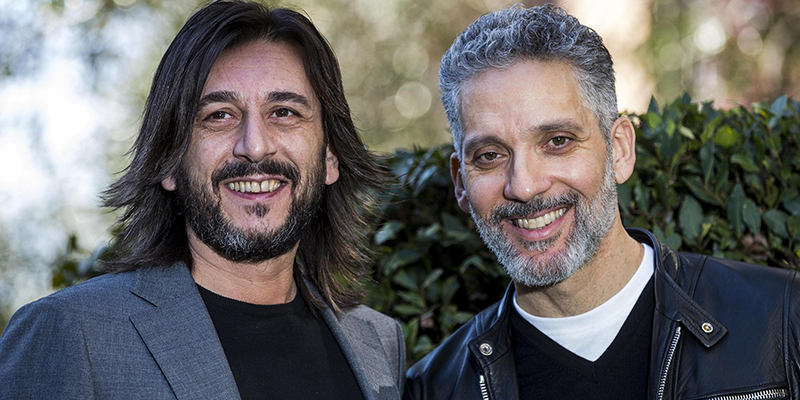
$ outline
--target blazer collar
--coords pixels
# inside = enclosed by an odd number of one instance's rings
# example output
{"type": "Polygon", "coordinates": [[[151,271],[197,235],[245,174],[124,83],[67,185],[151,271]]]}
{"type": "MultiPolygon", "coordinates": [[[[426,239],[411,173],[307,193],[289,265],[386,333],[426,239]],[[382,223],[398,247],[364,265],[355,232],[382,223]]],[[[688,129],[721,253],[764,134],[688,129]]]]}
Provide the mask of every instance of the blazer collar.
{"type": "Polygon", "coordinates": [[[153,356],[178,399],[240,399],[237,387],[215,329],[189,270],[183,262],[168,267],[149,267],[138,270],[130,291],[153,306],[130,317],[132,323],[153,356]]]}
{"type": "MultiPolygon", "coordinates": [[[[219,399],[240,399],[237,387],[215,329],[194,281],[188,268],[184,263],[177,263],[171,266],[143,268],[138,270],[130,291],[154,307],[131,316],[132,322],[155,359],[178,399],[200,398],[219,399]]],[[[358,313],[350,311],[337,315],[326,307],[320,313],[337,341],[350,366],[366,400],[384,400],[401,398],[392,369],[389,365],[378,334],[371,322],[358,317],[358,313]]],[[[317,290],[309,281],[305,282],[314,296],[321,298],[317,290]]]]}

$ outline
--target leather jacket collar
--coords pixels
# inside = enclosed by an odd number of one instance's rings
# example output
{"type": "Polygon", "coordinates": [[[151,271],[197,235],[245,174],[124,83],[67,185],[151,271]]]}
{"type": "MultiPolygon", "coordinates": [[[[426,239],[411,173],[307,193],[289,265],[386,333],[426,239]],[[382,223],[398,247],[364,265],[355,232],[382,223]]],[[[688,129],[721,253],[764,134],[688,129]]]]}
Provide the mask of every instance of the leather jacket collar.
{"type": "MultiPolygon", "coordinates": [[[[707,347],[711,347],[727,334],[727,328],[690,298],[703,263],[691,271],[680,268],[680,257],[692,257],[688,255],[681,255],[659,242],[649,231],[633,228],[626,231],[639,242],[650,245],[654,250],[655,275],[654,281],[656,312],[665,318],[654,318],[651,355],[650,388],[663,387],[663,381],[669,371],[670,345],[679,325],[689,332],[707,347]]],[[[487,390],[491,392],[493,399],[519,399],[516,373],[509,331],[509,318],[512,307],[513,282],[507,289],[501,301],[477,316],[475,327],[477,335],[468,342],[468,348],[483,372],[487,390]]],[[[651,394],[658,393],[650,390],[651,394]]]]}

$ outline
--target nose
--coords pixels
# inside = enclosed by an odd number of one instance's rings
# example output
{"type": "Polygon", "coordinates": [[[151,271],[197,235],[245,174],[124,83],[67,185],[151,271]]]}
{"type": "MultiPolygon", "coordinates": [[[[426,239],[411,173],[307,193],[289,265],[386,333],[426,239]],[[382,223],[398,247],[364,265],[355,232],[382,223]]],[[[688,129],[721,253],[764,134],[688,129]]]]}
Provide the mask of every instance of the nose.
{"type": "Polygon", "coordinates": [[[552,182],[547,173],[546,163],[533,157],[527,156],[518,156],[510,163],[506,183],[504,187],[504,196],[507,200],[522,202],[527,202],[536,196],[547,191],[552,186],[552,182]]]}
{"type": "Polygon", "coordinates": [[[234,156],[245,159],[253,163],[257,163],[276,153],[277,149],[275,141],[274,132],[270,132],[266,122],[260,115],[249,114],[245,116],[244,124],[240,127],[240,133],[234,148],[234,156]]]}

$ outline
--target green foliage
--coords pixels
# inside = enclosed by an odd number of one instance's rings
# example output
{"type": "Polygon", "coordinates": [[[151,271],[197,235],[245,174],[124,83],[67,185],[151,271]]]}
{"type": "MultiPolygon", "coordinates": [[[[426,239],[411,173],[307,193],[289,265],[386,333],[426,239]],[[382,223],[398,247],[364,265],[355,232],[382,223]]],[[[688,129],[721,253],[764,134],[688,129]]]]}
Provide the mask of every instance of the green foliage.
{"type": "Polygon", "coordinates": [[[485,248],[468,215],[459,208],[456,202],[449,168],[452,146],[447,145],[426,150],[399,151],[386,162],[401,181],[392,191],[383,210],[383,218],[372,240],[377,257],[372,281],[367,283],[368,305],[399,320],[405,331],[408,361],[418,360],[475,314],[498,300],[502,295],[508,282],[494,256],[485,248]]]}
{"type": "Polygon", "coordinates": [[[91,252],[82,249],[78,244],[78,239],[73,233],[68,239],[66,252],[56,260],[52,281],[52,288],[59,289],[74,285],[88,279],[104,274],[103,262],[109,260],[113,255],[114,246],[118,240],[118,235],[108,244],[103,245],[91,252]]]}
{"type": "Polygon", "coordinates": [[[624,225],[651,229],[659,239],[680,250],[714,255],[724,258],[792,268],[800,268],[800,122],[800,103],[781,97],[771,104],[754,104],[752,111],[740,106],[727,111],[713,109],[710,103],[693,104],[687,94],[660,109],[654,100],[646,114],[631,116],[637,123],[637,162],[633,177],[619,188],[624,225]]]}

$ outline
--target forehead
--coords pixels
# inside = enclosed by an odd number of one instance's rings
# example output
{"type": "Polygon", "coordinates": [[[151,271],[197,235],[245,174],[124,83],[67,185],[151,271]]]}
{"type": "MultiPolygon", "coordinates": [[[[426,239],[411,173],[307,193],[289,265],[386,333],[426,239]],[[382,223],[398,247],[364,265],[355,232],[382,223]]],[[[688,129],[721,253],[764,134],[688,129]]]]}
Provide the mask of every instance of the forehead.
{"type": "Polygon", "coordinates": [[[593,115],[585,106],[580,94],[578,82],[571,66],[562,61],[542,61],[525,60],[519,61],[504,69],[493,68],[483,72],[466,81],[461,91],[461,106],[465,138],[472,133],[489,130],[506,131],[510,129],[528,129],[556,120],[571,120],[588,128],[595,121],[593,115]]]}
{"type": "Polygon", "coordinates": [[[226,49],[222,52],[213,65],[206,81],[202,95],[217,91],[232,91],[241,93],[271,91],[294,91],[312,98],[314,91],[306,75],[301,53],[298,49],[286,43],[258,40],[226,49]]]}

